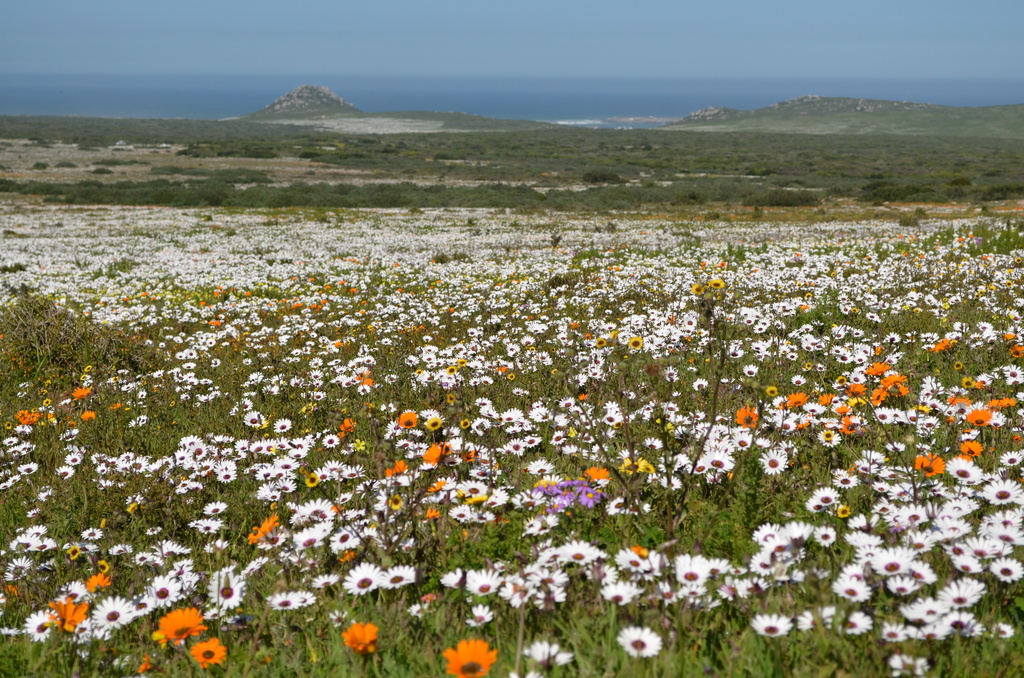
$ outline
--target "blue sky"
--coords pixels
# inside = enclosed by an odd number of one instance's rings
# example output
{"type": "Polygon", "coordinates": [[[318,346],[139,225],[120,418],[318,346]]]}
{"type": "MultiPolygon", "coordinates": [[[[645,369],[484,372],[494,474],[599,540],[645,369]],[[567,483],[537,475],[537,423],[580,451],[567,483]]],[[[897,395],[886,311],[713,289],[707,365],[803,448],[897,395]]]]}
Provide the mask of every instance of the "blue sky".
{"type": "Polygon", "coordinates": [[[506,4],[481,0],[293,0],[289,2],[222,0],[36,0],[9,4],[0,23],[0,74],[65,74],[299,75],[303,74],[489,76],[913,78],[1020,78],[1024,55],[1024,1],[1018,0],[634,0],[628,3],[605,0],[520,0],[506,4]]]}

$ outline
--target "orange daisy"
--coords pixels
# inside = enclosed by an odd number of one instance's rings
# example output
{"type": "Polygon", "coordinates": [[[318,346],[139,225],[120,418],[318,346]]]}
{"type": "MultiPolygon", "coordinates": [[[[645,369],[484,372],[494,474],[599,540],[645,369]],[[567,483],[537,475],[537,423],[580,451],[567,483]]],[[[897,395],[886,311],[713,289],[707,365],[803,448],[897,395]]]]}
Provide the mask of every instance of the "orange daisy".
{"type": "Polygon", "coordinates": [[[865,370],[865,374],[872,376],[880,376],[892,368],[892,365],[885,362],[875,362],[870,367],[865,370]]]}
{"type": "Polygon", "coordinates": [[[451,445],[447,442],[439,444],[435,443],[431,444],[423,456],[424,463],[431,464],[437,464],[442,456],[451,453],[451,445]]]}
{"type": "Polygon", "coordinates": [[[191,649],[191,654],[204,670],[211,665],[221,664],[226,658],[227,652],[226,647],[216,638],[212,638],[206,641],[198,643],[191,649]]]}
{"type": "Polygon", "coordinates": [[[91,593],[95,592],[98,588],[102,588],[110,586],[112,582],[111,578],[106,574],[101,572],[90,577],[85,583],[87,590],[91,593]]]}
{"type": "Polygon", "coordinates": [[[960,452],[971,458],[979,456],[983,450],[982,444],[974,440],[970,440],[968,441],[964,441],[960,446],[960,452]]]}
{"type": "Polygon", "coordinates": [[[476,678],[486,675],[497,658],[497,650],[491,650],[488,643],[484,640],[477,639],[461,640],[455,649],[449,648],[444,652],[444,656],[447,661],[447,673],[460,678],[476,678]]]}
{"type": "Polygon", "coordinates": [[[163,644],[173,640],[175,645],[179,645],[190,636],[198,635],[208,628],[201,623],[204,619],[198,609],[193,607],[175,610],[162,617],[159,622],[159,631],[154,633],[154,638],[163,644]]]}
{"type": "Polygon", "coordinates": [[[58,627],[67,632],[73,632],[80,623],[85,620],[89,607],[87,603],[75,604],[75,597],[69,596],[62,602],[53,601],[49,603],[49,607],[54,610],[55,614],[53,616],[58,627]]]}
{"type": "Polygon", "coordinates": [[[989,409],[974,409],[967,413],[966,420],[973,425],[979,427],[986,426],[991,423],[992,413],[989,409]]]}
{"type": "Polygon", "coordinates": [[[798,392],[792,394],[787,397],[784,406],[788,409],[792,409],[801,406],[807,402],[808,398],[806,394],[802,392],[798,392]]]}
{"type": "Polygon", "coordinates": [[[378,627],[371,623],[364,624],[360,623],[354,623],[342,634],[346,645],[359,655],[366,655],[374,653],[376,650],[378,627]]]}
{"type": "Polygon", "coordinates": [[[915,458],[915,469],[923,471],[926,477],[930,477],[944,473],[945,469],[945,463],[943,459],[936,455],[920,455],[915,458]]]}
{"type": "Polygon", "coordinates": [[[254,527],[252,534],[248,535],[248,540],[249,544],[256,544],[262,540],[266,535],[279,525],[279,518],[275,515],[273,515],[264,520],[262,524],[258,527],[254,527]]]}
{"type": "Polygon", "coordinates": [[[740,426],[746,428],[754,428],[758,422],[759,416],[756,409],[752,408],[749,406],[744,406],[737,411],[736,416],[736,423],[740,426]]]}
{"type": "Polygon", "coordinates": [[[418,416],[416,412],[408,411],[401,414],[398,419],[397,422],[400,428],[407,429],[416,428],[418,421],[418,416]]]}

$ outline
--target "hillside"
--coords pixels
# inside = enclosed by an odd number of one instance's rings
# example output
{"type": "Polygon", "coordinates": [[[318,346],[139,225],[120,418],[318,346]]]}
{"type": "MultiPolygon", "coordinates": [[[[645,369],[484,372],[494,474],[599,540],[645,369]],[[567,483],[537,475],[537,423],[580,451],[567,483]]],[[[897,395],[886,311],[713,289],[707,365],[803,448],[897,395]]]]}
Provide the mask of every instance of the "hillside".
{"type": "Polygon", "coordinates": [[[755,110],[743,110],[727,108],[706,108],[663,128],[669,130],[731,132],[766,132],[812,134],[883,134],[1024,139],[1024,105],[981,107],[953,107],[922,103],[834,97],[804,96],[755,110]]]}

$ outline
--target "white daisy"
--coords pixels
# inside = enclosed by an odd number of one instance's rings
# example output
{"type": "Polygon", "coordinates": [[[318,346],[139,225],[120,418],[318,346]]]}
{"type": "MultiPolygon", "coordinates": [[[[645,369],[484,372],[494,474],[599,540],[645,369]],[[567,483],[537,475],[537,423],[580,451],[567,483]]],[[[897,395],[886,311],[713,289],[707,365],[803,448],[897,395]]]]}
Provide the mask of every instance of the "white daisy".
{"type": "Polygon", "coordinates": [[[658,655],[662,648],[663,643],[661,638],[654,632],[644,627],[631,626],[621,630],[617,637],[620,646],[632,657],[646,658],[658,655]]]}

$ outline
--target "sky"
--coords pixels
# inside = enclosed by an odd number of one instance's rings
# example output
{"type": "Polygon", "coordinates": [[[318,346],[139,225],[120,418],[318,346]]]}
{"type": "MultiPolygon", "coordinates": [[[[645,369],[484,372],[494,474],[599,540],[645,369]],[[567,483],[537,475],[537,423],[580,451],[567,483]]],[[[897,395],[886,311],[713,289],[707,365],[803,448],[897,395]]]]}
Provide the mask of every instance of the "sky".
{"type": "Polygon", "coordinates": [[[0,74],[207,75],[296,75],[309,73],[372,76],[455,76],[745,78],[841,78],[1020,79],[1024,55],[1024,2],[1020,0],[637,0],[520,0],[504,3],[481,0],[289,0],[35,0],[8,4],[0,28],[0,74]]]}

